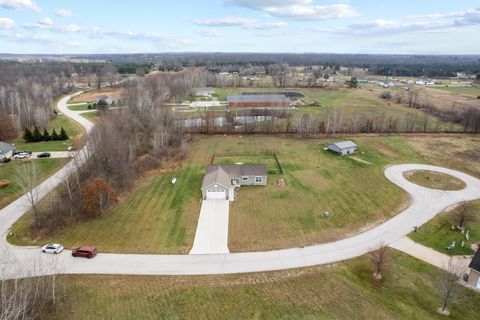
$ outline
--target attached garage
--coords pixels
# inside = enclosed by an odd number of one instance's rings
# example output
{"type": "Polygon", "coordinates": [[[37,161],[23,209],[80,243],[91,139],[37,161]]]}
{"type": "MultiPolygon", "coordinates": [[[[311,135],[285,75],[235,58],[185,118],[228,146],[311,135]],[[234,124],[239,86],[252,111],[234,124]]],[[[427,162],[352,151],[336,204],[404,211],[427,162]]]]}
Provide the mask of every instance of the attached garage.
{"type": "Polygon", "coordinates": [[[227,200],[227,191],[223,189],[207,189],[206,192],[206,198],[209,199],[222,199],[227,200]]]}

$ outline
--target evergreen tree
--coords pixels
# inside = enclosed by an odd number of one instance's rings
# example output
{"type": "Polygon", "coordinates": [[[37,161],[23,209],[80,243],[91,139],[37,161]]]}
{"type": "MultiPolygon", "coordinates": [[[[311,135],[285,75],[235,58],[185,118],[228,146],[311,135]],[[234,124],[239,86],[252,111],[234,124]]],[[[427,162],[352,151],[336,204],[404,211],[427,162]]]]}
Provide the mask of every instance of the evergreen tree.
{"type": "Polygon", "coordinates": [[[54,128],[51,135],[51,139],[54,141],[55,141],[59,140],[59,136],[56,132],[54,128]]]}
{"type": "Polygon", "coordinates": [[[42,136],[43,140],[44,141],[50,141],[51,139],[51,137],[46,128],[44,128],[43,137],[42,136]]]}
{"type": "Polygon", "coordinates": [[[30,143],[28,142],[33,142],[33,137],[32,133],[30,129],[26,128],[24,131],[23,138],[25,141],[25,142],[30,143]]]}
{"type": "Polygon", "coordinates": [[[62,126],[61,128],[61,132],[59,138],[59,140],[65,140],[69,139],[69,138],[66,132],[62,126]]]}
{"type": "Polygon", "coordinates": [[[38,142],[42,141],[42,136],[38,128],[34,126],[33,137],[32,141],[34,142],[38,142]]]}

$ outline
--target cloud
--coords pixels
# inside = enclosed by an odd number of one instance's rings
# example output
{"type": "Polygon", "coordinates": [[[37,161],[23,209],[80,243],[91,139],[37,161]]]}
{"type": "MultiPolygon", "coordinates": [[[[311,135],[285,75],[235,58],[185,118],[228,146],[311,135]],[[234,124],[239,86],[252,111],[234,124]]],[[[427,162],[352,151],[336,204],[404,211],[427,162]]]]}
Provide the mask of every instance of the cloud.
{"type": "Polygon", "coordinates": [[[286,22],[271,22],[261,23],[254,19],[245,18],[237,17],[225,17],[227,18],[215,19],[211,19],[203,20],[197,19],[192,21],[194,24],[202,26],[227,27],[239,27],[250,28],[260,30],[266,30],[275,29],[287,26],[286,22]]]}
{"type": "Polygon", "coordinates": [[[0,7],[2,7],[6,9],[21,10],[27,10],[35,12],[40,12],[42,11],[40,7],[39,8],[35,1],[31,0],[0,0],[0,7]]]}
{"type": "Polygon", "coordinates": [[[199,34],[204,37],[220,37],[221,35],[221,33],[217,30],[211,29],[207,29],[209,30],[202,30],[198,31],[199,34]]]}
{"type": "Polygon", "coordinates": [[[38,24],[48,26],[52,26],[54,25],[53,21],[49,17],[45,17],[45,18],[39,21],[38,24]]]}
{"type": "Polygon", "coordinates": [[[225,3],[229,5],[244,7],[254,10],[265,12],[272,16],[297,20],[321,20],[340,19],[354,17],[360,15],[350,5],[346,4],[318,5],[314,5],[312,0],[257,0],[226,0],[225,3]]]}
{"type": "Polygon", "coordinates": [[[0,18],[0,29],[10,29],[14,27],[15,27],[15,21],[13,19],[7,18],[0,18]]]}
{"type": "Polygon", "coordinates": [[[68,24],[70,25],[60,26],[56,28],[56,31],[66,33],[76,33],[80,31],[81,31],[81,27],[77,25],[73,24],[68,24]]]}
{"type": "Polygon", "coordinates": [[[330,28],[317,28],[316,31],[343,35],[363,35],[370,36],[405,33],[447,32],[462,27],[476,25],[480,24],[480,8],[466,10],[462,12],[456,12],[441,14],[434,14],[408,17],[398,20],[385,20],[381,19],[361,22],[342,27],[330,28]]]}
{"type": "Polygon", "coordinates": [[[55,11],[55,15],[59,17],[66,18],[71,17],[73,16],[73,12],[69,10],[62,8],[60,8],[55,11]]]}

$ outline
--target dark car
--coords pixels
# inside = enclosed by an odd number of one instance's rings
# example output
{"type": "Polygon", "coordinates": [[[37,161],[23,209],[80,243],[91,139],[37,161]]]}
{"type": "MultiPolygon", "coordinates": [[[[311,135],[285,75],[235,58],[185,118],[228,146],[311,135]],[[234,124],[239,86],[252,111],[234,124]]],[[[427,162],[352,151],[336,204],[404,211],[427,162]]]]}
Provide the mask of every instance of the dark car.
{"type": "Polygon", "coordinates": [[[95,247],[89,246],[82,246],[72,250],[72,256],[75,257],[81,257],[92,258],[96,256],[97,254],[97,250],[95,247]]]}
{"type": "Polygon", "coordinates": [[[47,152],[45,152],[43,153],[39,154],[38,153],[37,158],[48,158],[52,155],[51,154],[47,152]]]}

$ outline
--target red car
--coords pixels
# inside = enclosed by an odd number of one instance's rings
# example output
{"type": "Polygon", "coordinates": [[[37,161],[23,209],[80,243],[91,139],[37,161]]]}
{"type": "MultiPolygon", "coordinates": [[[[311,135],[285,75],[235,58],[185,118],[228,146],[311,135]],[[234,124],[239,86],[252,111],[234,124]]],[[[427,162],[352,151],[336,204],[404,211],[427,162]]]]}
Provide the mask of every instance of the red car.
{"type": "Polygon", "coordinates": [[[83,246],[72,250],[72,256],[75,257],[81,257],[92,258],[96,256],[97,254],[97,250],[95,247],[89,246],[83,246]]]}

